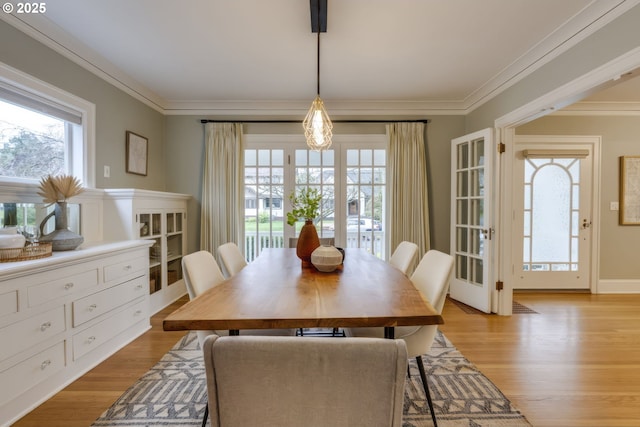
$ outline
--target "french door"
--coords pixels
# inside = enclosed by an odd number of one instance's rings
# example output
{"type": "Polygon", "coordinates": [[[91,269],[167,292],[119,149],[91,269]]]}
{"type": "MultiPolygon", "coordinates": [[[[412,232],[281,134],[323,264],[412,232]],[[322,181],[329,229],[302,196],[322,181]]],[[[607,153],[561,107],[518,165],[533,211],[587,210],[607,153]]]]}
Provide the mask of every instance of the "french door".
{"type": "Polygon", "coordinates": [[[515,141],[514,182],[513,263],[514,289],[589,289],[591,285],[591,252],[594,224],[592,212],[593,208],[593,145],[585,142],[583,137],[517,136],[515,141]]]}
{"type": "Polygon", "coordinates": [[[454,273],[451,282],[450,297],[487,313],[491,312],[492,287],[490,286],[492,274],[491,260],[494,237],[494,228],[492,224],[492,192],[494,144],[493,129],[487,129],[452,140],[451,151],[451,246],[451,252],[455,259],[454,273]]]}

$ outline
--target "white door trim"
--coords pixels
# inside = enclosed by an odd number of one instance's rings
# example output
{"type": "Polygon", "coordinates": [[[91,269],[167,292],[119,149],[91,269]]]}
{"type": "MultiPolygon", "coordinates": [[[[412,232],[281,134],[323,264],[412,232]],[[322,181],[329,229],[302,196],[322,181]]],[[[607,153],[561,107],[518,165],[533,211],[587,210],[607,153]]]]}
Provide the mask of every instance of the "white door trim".
{"type": "MultiPolygon", "coordinates": [[[[600,237],[600,190],[601,136],[573,135],[514,135],[511,147],[524,143],[536,143],[549,145],[554,144],[560,144],[564,146],[573,144],[590,147],[592,158],[592,172],[590,185],[592,189],[591,202],[589,208],[591,212],[590,219],[592,223],[589,249],[590,255],[589,288],[592,293],[598,293],[598,276],[600,237]]],[[[515,230],[515,210],[523,208],[519,206],[513,206],[509,217],[512,229],[510,233],[512,237],[523,230],[515,230]]],[[[513,284],[517,268],[514,266],[522,261],[511,259],[512,272],[509,276],[513,284]]],[[[512,171],[516,160],[516,151],[511,149],[507,160],[512,164],[512,171]]],[[[510,183],[513,186],[515,182],[521,182],[521,177],[514,176],[512,172],[510,183]]],[[[513,187],[511,201],[516,199],[515,192],[521,192],[523,189],[513,187]]],[[[521,253],[510,245],[509,255],[512,259],[514,253],[521,253]]],[[[517,239],[512,239],[511,244],[512,246],[517,239]]]]}
{"type": "MultiPolygon", "coordinates": [[[[515,127],[551,113],[556,110],[573,103],[587,93],[613,79],[617,78],[625,73],[640,67],[640,46],[560,87],[496,119],[494,124],[498,141],[505,144],[506,154],[512,151],[515,127]]],[[[512,210],[512,163],[507,155],[497,174],[502,198],[499,213],[501,220],[497,222],[497,235],[499,244],[496,277],[504,281],[503,290],[498,293],[498,315],[508,315],[512,313],[513,290],[512,281],[502,279],[511,276],[511,254],[505,245],[509,241],[506,231],[511,229],[511,218],[509,214],[512,210]]],[[[597,180],[598,197],[593,199],[598,209],[594,209],[594,220],[600,220],[600,159],[594,166],[594,176],[597,180]]],[[[598,231],[593,237],[593,241],[596,247],[592,254],[596,267],[600,262],[599,250],[600,235],[598,231]]],[[[597,293],[599,285],[599,275],[597,271],[593,276],[597,293]]]]}

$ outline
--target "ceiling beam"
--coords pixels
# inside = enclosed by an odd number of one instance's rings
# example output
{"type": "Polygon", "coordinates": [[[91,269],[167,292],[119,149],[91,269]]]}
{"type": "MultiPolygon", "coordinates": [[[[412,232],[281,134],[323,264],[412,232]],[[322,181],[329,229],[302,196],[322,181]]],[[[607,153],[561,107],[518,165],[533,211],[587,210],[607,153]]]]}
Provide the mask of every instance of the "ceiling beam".
{"type": "Polygon", "coordinates": [[[311,27],[312,33],[325,32],[327,31],[327,0],[310,0],[310,5],[311,27]]]}

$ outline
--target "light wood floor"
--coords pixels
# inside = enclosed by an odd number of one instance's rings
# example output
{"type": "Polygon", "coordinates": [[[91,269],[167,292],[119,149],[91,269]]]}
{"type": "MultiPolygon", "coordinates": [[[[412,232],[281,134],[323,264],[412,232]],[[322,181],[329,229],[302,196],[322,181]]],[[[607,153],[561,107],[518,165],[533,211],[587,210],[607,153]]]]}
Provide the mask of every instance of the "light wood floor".
{"type": "MultiPolygon", "coordinates": [[[[449,301],[445,305],[442,330],[458,349],[497,385],[534,426],[565,427],[589,426],[606,427],[640,426],[640,295],[596,295],[572,293],[516,293],[514,299],[540,314],[516,314],[510,317],[491,315],[467,314],[449,301]]],[[[151,330],[62,391],[18,422],[14,426],[87,427],[126,389],[176,343],[183,333],[161,331],[161,320],[182,302],[178,302],[154,316],[151,330]]]]}

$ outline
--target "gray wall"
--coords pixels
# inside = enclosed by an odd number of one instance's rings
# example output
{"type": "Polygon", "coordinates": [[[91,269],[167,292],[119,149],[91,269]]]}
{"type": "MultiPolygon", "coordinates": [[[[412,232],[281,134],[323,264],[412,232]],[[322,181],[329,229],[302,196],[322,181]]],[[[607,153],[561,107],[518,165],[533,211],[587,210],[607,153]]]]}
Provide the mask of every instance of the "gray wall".
{"type": "Polygon", "coordinates": [[[640,226],[621,226],[618,222],[618,212],[609,210],[610,202],[619,200],[619,156],[640,154],[640,117],[628,117],[593,116],[587,117],[561,116],[548,116],[518,127],[516,133],[522,135],[593,135],[602,136],[601,170],[601,203],[599,207],[601,215],[600,228],[600,279],[640,279],[640,266],[637,253],[640,243],[640,226]]]}
{"type": "Polygon", "coordinates": [[[161,191],[165,189],[164,116],[71,61],[24,34],[0,19],[0,60],[10,66],[95,104],[96,108],[96,188],[136,188],[161,191]],[[125,173],[125,133],[128,129],[149,139],[149,153],[148,176],[142,176],[125,173]],[[109,165],[111,169],[111,178],[103,178],[103,165],[109,165]]]}

